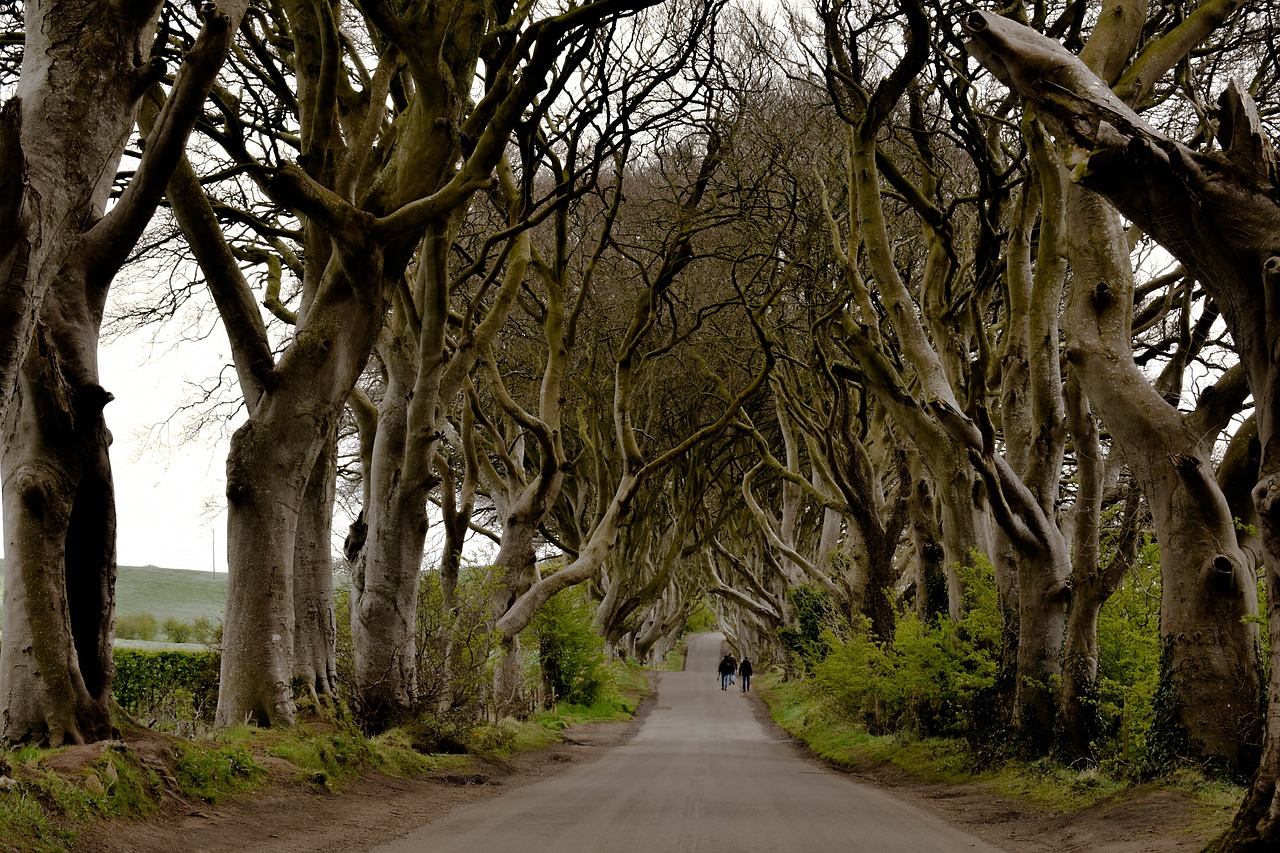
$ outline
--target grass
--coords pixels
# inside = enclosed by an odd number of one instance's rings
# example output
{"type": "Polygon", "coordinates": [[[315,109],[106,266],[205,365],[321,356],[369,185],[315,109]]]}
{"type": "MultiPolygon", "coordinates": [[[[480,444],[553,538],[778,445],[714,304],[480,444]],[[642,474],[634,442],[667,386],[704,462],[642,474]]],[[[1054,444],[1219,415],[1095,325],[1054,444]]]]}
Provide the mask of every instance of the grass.
{"type": "MultiPolygon", "coordinates": [[[[863,764],[891,764],[924,781],[952,784],[984,783],[1001,796],[1017,798],[1051,814],[1081,810],[1134,788],[1133,781],[1111,777],[1096,769],[1075,770],[1046,759],[1027,762],[1013,761],[987,769],[978,769],[969,756],[967,744],[959,739],[915,737],[908,732],[874,736],[853,722],[833,713],[806,681],[779,683],[770,675],[760,679],[761,692],[776,723],[804,742],[818,756],[838,766],[853,767],[863,764]]],[[[1243,789],[1225,783],[1210,781],[1190,770],[1181,770],[1154,783],[1157,787],[1178,789],[1191,795],[1201,809],[1206,826],[1220,824],[1223,813],[1233,813],[1244,794],[1243,789]]]]}
{"type": "Polygon", "coordinates": [[[0,828],[6,844],[21,845],[13,848],[39,853],[58,853],[66,849],[74,841],[75,835],[74,831],[58,828],[53,825],[45,808],[34,795],[26,790],[19,790],[15,792],[0,792],[0,828]]]}
{"type": "Polygon", "coordinates": [[[248,748],[239,743],[207,739],[177,742],[174,772],[180,794],[186,797],[197,798],[212,804],[228,796],[253,790],[259,786],[265,778],[265,773],[248,748]]]}
{"type": "Polygon", "coordinates": [[[74,825],[98,818],[140,819],[154,812],[163,787],[155,772],[143,766],[136,756],[115,746],[103,749],[101,756],[75,774],[63,774],[44,767],[41,759],[56,752],[28,747],[1,756],[18,779],[17,785],[0,791],[0,836],[15,849],[38,851],[63,851],[75,842],[74,825]]]}
{"type": "Polygon", "coordinates": [[[164,780],[126,748],[105,745],[101,755],[77,772],[53,772],[44,761],[58,751],[28,746],[0,753],[0,774],[18,779],[18,784],[0,792],[0,846],[40,852],[65,850],[74,843],[75,827],[100,818],[141,819],[155,810],[167,782],[177,796],[212,803],[256,790],[272,782],[263,759],[277,760],[287,774],[292,766],[296,779],[330,793],[369,768],[406,778],[439,771],[465,773],[471,769],[474,756],[502,758],[521,751],[543,748],[561,739],[560,731],[572,724],[629,718],[649,686],[644,672],[632,667],[615,667],[605,694],[591,706],[566,705],[523,721],[509,718],[470,730],[467,745],[471,754],[424,754],[413,749],[411,733],[400,728],[370,739],[349,723],[318,718],[291,729],[233,728],[208,737],[173,740],[172,759],[164,780]]]}
{"type": "Polygon", "coordinates": [[[221,619],[225,604],[228,574],[148,567],[119,567],[116,590],[117,614],[124,615],[149,613],[161,622],[171,617],[188,623],[201,616],[217,621],[221,619]]]}

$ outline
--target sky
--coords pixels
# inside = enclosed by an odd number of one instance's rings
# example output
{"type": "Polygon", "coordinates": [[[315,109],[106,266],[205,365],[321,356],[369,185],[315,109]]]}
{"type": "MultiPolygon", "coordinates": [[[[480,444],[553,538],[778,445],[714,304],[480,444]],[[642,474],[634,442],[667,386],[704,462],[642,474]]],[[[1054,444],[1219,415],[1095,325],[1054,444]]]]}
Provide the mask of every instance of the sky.
{"type": "Polygon", "coordinates": [[[111,453],[117,500],[118,528],[118,564],[226,572],[225,464],[231,431],[243,420],[242,414],[232,425],[206,429],[197,437],[186,436],[186,421],[176,410],[192,398],[193,386],[207,382],[228,359],[228,347],[219,328],[205,340],[177,344],[168,340],[152,341],[152,332],[142,331],[105,343],[100,352],[100,375],[103,386],[116,397],[104,412],[113,437],[111,453]]]}

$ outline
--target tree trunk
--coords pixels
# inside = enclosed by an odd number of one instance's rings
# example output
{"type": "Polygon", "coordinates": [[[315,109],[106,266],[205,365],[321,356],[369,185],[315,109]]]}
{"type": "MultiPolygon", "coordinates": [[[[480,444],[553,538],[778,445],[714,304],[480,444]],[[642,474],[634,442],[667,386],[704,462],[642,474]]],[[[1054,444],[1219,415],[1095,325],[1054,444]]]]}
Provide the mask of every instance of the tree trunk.
{"type": "Polygon", "coordinates": [[[126,6],[85,0],[61,0],[25,3],[25,39],[20,84],[0,119],[4,140],[0,149],[0,273],[4,296],[0,301],[0,419],[17,386],[21,364],[28,352],[36,319],[46,296],[84,231],[102,216],[123,149],[133,125],[139,95],[164,73],[164,62],[140,62],[140,57],[149,57],[161,3],[154,0],[126,6]]]}
{"type": "MultiPolygon", "coordinates": [[[[292,690],[294,638],[293,562],[296,550],[296,533],[307,473],[315,467],[319,439],[298,428],[291,414],[261,411],[233,435],[227,463],[229,577],[216,725],[223,727],[247,724],[292,726],[295,713],[292,690]]],[[[267,400],[264,409],[284,409],[267,400]]]]}
{"type": "Polygon", "coordinates": [[[317,301],[299,329],[279,369],[277,383],[233,436],[227,464],[229,580],[219,698],[216,724],[221,727],[250,723],[266,726],[293,723],[295,712],[291,684],[294,672],[294,566],[300,515],[309,478],[361,370],[367,362],[382,314],[366,301],[376,300],[380,287],[352,285],[362,270],[368,279],[379,275],[381,253],[373,249],[362,259],[337,251],[321,286],[341,293],[317,301]]]}
{"type": "MultiPolygon", "coordinates": [[[[507,516],[504,522],[501,545],[491,571],[496,582],[491,614],[491,624],[496,624],[537,580],[535,543],[536,526],[532,517],[524,513],[507,516]]],[[[523,682],[518,662],[519,646],[517,637],[512,637],[503,643],[501,650],[501,662],[495,669],[495,702],[500,713],[506,713],[519,706],[522,700],[523,682]]]]}
{"type": "Polygon", "coordinates": [[[0,418],[6,429],[4,498],[13,591],[5,593],[11,639],[0,653],[0,715],[5,721],[0,737],[64,742],[108,737],[115,571],[115,506],[103,408],[112,398],[98,383],[97,350],[103,307],[113,277],[127,259],[155,209],[248,4],[235,0],[202,6],[203,28],[186,56],[134,172],[108,214],[105,210],[140,97],[166,74],[164,62],[149,57],[160,4],[148,2],[127,6],[65,0],[26,6],[23,65],[16,98],[0,113],[0,394],[0,418]]]}
{"type": "MultiPolygon", "coordinates": [[[[1097,677],[1098,659],[1097,624],[1102,606],[1116,589],[1131,564],[1136,545],[1136,525],[1127,525],[1108,566],[1101,565],[1100,526],[1105,464],[1103,460],[1099,429],[1073,371],[1068,377],[1066,392],[1068,427],[1075,450],[1078,486],[1073,517],[1071,602],[1068,614],[1064,650],[1062,699],[1057,748],[1057,756],[1068,764],[1096,762],[1094,745],[1101,733],[1097,701],[1097,677]]],[[[1125,507],[1124,520],[1129,523],[1137,513],[1140,499],[1136,489],[1131,489],[1125,507]]]]}
{"type": "Polygon", "coordinates": [[[427,527],[425,486],[426,472],[405,465],[415,365],[408,343],[392,340],[379,347],[387,373],[387,386],[380,409],[370,468],[364,472],[369,484],[369,500],[363,512],[370,532],[355,566],[351,606],[357,712],[365,724],[379,730],[395,724],[411,707],[416,689],[416,617],[418,582],[427,527]]]}
{"type": "MultiPolygon", "coordinates": [[[[1232,83],[1220,99],[1219,142],[1232,170],[1153,131],[1094,79],[1078,60],[1059,45],[1013,23],[975,12],[966,23],[982,62],[1001,69],[1002,79],[1059,122],[1058,134],[1091,152],[1083,180],[1164,245],[1214,296],[1245,365],[1256,406],[1261,457],[1258,486],[1253,490],[1263,541],[1272,647],[1271,687],[1265,717],[1265,737],[1259,770],[1231,830],[1213,846],[1220,851],[1270,850],[1280,843],[1280,570],[1280,438],[1280,370],[1272,344],[1280,313],[1275,295],[1280,267],[1274,248],[1280,209],[1275,200],[1274,148],[1261,129],[1255,105],[1232,83]],[[1017,71],[1029,66],[1053,70],[1054,91],[1070,91],[1074,97],[1049,99],[1017,71]],[[1106,114],[1122,116],[1123,121],[1102,121],[1106,114]]],[[[1252,708],[1236,708],[1237,720],[1252,716],[1252,708]]],[[[1182,594],[1201,592],[1191,585],[1182,594]]]]}
{"type": "Polygon", "coordinates": [[[4,620],[5,638],[0,651],[0,740],[15,742],[84,743],[112,736],[109,704],[111,695],[115,565],[115,508],[108,448],[110,438],[101,411],[111,396],[97,384],[76,376],[84,362],[74,363],[77,354],[96,353],[96,323],[91,347],[82,349],[41,325],[28,355],[5,432],[3,496],[6,540],[4,620]]]}
{"type": "Polygon", "coordinates": [[[295,540],[293,601],[294,605],[294,677],[310,694],[313,702],[337,695],[336,641],[337,637],[333,584],[332,521],[336,479],[337,436],[331,434],[326,440],[309,477],[301,506],[295,540]]]}
{"type": "Polygon", "coordinates": [[[1207,431],[1199,421],[1190,423],[1161,397],[1131,359],[1130,328],[1132,281],[1127,242],[1117,214],[1098,195],[1073,184],[1068,208],[1075,287],[1068,306],[1069,356],[1084,389],[1119,446],[1146,496],[1160,549],[1163,584],[1160,633],[1166,646],[1152,757],[1170,762],[1180,756],[1223,764],[1234,773],[1249,773],[1257,763],[1257,736],[1247,731],[1261,692],[1257,661],[1257,628],[1244,618],[1256,612],[1256,587],[1251,560],[1238,548],[1232,514],[1212,474],[1207,451],[1221,427],[1207,431]]]}

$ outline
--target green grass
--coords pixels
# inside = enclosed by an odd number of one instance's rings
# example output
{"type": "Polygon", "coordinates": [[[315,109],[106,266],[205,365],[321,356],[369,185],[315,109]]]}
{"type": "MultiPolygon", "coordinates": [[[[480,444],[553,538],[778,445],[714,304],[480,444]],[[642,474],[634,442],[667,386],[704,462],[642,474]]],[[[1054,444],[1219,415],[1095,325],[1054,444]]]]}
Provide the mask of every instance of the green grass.
{"type": "MultiPolygon", "coordinates": [[[[873,735],[832,710],[807,681],[778,682],[771,676],[760,679],[761,692],[776,723],[804,742],[817,755],[839,766],[894,764],[922,781],[951,784],[984,783],[999,795],[1019,799],[1049,813],[1079,811],[1135,787],[1131,781],[1111,777],[1097,769],[1075,770],[1046,759],[1028,762],[1013,761],[978,771],[963,740],[946,738],[919,738],[907,733],[873,735]]],[[[1215,826],[1231,816],[1244,794],[1244,789],[1220,782],[1212,782],[1191,770],[1181,770],[1154,783],[1156,787],[1181,790],[1191,795],[1203,813],[1202,819],[1215,826]]]]}
{"type": "Polygon", "coordinates": [[[560,736],[554,726],[547,726],[539,715],[526,720],[519,720],[509,717],[477,728],[473,731],[467,747],[476,754],[488,758],[505,758],[515,753],[544,748],[560,740],[560,736]]]}
{"type": "Polygon", "coordinates": [[[408,735],[401,729],[394,729],[373,739],[373,747],[376,758],[376,766],[391,775],[410,777],[437,771],[465,771],[469,766],[470,759],[465,755],[445,754],[423,754],[412,748],[408,735]]]}
{"type": "Polygon", "coordinates": [[[167,617],[189,622],[201,616],[214,620],[221,620],[225,604],[228,574],[148,567],[119,567],[116,591],[117,613],[121,615],[149,613],[162,623],[167,617]]]}
{"type": "Polygon", "coordinates": [[[104,818],[137,819],[154,812],[167,782],[178,796],[215,803],[229,796],[248,793],[272,782],[261,758],[278,759],[287,774],[289,765],[296,769],[296,778],[323,791],[334,791],[344,782],[371,768],[406,778],[436,772],[466,773],[473,768],[473,756],[502,757],[521,751],[543,748],[562,739],[559,731],[571,724],[628,718],[648,689],[647,675],[636,667],[613,665],[602,699],[590,706],[563,705],[557,713],[540,714],[522,721],[509,718],[471,730],[466,742],[471,754],[424,754],[414,749],[412,733],[397,729],[370,740],[346,720],[326,718],[291,729],[232,728],[212,736],[173,740],[173,762],[162,778],[126,748],[104,747],[102,755],[77,773],[55,773],[45,765],[45,759],[58,751],[29,746],[0,753],[0,775],[12,775],[20,784],[0,792],[0,850],[61,851],[73,846],[76,826],[104,818]]]}
{"type": "Polygon", "coordinates": [[[21,843],[21,847],[13,848],[38,853],[59,853],[67,848],[74,841],[75,832],[55,827],[51,822],[48,813],[37,797],[25,789],[0,792],[0,837],[4,837],[6,843],[21,843]]]}
{"type": "Polygon", "coordinates": [[[286,760],[300,769],[305,778],[319,787],[332,791],[343,782],[359,774],[363,768],[379,765],[374,742],[354,733],[336,732],[309,736],[296,731],[286,731],[263,746],[266,754],[286,760]]]}
{"type": "Polygon", "coordinates": [[[209,803],[215,803],[226,796],[255,789],[265,779],[265,774],[248,749],[239,743],[227,743],[210,740],[177,742],[174,775],[183,796],[199,798],[209,803]]]}
{"type": "Polygon", "coordinates": [[[0,838],[14,846],[5,849],[40,851],[60,851],[68,849],[75,839],[74,824],[101,818],[139,819],[153,813],[160,796],[161,781],[155,772],[143,766],[136,756],[126,750],[107,747],[98,759],[75,775],[63,775],[43,766],[40,760],[58,751],[26,748],[3,755],[19,778],[19,785],[0,792],[0,838]]]}

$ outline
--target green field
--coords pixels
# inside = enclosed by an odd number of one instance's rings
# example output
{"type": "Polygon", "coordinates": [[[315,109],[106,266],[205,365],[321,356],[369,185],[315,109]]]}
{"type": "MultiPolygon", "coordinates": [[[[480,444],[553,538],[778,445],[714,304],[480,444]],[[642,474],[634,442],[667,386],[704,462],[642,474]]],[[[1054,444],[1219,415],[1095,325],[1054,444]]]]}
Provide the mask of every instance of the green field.
{"type": "MultiPolygon", "coordinates": [[[[118,615],[131,615],[149,613],[161,622],[170,617],[189,623],[201,615],[215,622],[221,621],[225,603],[228,575],[149,566],[143,567],[120,566],[118,570],[116,601],[118,615]]],[[[3,572],[0,570],[0,594],[3,590],[3,572]]]]}

